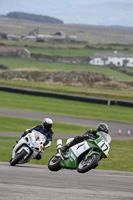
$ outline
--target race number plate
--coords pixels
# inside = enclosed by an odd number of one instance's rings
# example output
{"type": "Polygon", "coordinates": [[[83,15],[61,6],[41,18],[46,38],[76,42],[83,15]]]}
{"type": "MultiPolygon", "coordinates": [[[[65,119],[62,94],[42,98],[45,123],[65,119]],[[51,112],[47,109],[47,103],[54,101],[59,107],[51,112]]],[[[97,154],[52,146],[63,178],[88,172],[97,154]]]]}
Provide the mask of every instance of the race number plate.
{"type": "Polygon", "coordinates": [[[108,143],[105,141],[103,140],[101,141],[97,144],[101,149],[108,158],[108,154],[110,147],[108,143]]]}

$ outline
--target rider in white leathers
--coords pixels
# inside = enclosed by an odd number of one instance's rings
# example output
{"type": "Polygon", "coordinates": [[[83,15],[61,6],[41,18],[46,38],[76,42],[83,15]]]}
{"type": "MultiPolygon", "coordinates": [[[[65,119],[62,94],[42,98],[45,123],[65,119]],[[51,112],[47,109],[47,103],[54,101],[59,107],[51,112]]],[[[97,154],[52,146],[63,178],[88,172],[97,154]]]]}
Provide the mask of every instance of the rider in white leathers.
{"type": "MultiPolygon", "coordinates": [[[[51,147],[52,140],[54,133],[52,129],[51,130],[53,123],[53,121],[49,118],[44,118],[43,123],[42,121],[42,125],[37,125],[34,127],[30,129],[28,129],[22,134],[21,138],[27,135],[27,134],[32,132],[32,130],[35,130],[46,136],[46,140],[47,139],[44,147],[43,150],[49,147],[50,145],[51,147]]],[[[37,160],[40,160],[42,156],[42,152],[40,152],[36,157],[37,160]]]]}

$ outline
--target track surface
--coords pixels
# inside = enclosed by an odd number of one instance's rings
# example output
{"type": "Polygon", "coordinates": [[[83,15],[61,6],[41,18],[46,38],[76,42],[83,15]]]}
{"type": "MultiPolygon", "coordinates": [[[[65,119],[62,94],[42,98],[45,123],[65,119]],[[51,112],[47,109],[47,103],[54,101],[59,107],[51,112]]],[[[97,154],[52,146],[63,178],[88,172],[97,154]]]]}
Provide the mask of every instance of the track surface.
{"type": "Polygon", "coordinates": [[[61,200],[65,199],[74,200],[82,200],[86,199],[93,200],[129,200],[133,199],[133,188],[132,190],[133,182],[133,173],[125,172],[97,170],[92,170],[84,174],[80,174],[76,171],[68,170],[64,169],[57,172],[52,172],[48,170],[47,166],[26,164],[22,165],[16,165],[14,168],[7,163],[1,162],[0,165],[0,200],[18,200],[22,199],[27,200],[33,199],[31,200],[61,200]]]}
{"type": "MultiPolygon", "coordinates": [[[[24,118],[36,119],[41,120],[40,123],[44,117],[48,117],[52,118],[54,122],[66,123],[73,124],[88,126],[95,127],[102,121],[100,120],[89,119],[83,118],[73,117],[57,115],[48,114],[44,113],[45,114],[40,113],[24,111],[13,110],[5,109],[0,109],[0,115],[3,116],[21,117],[24,118]]],[[[107,123],[109,125],[109,129],[111,137],[114,139],[133,139],[133,135],[131,134],[130,138],[127,134],[128,130],[130,130],[132,134],[133,132],[133,125],[131,124],[117,122],[105,121],[105,120],[101,122],[103,122],[107,123]],[[122,132],[122,135],[118,136],[118,132],[120,128],[122,132]]],[[[0,135],[3,136],[2,133],[0,135]]],[[[31,127],[26,127],[29,128],[31,127]]]]}

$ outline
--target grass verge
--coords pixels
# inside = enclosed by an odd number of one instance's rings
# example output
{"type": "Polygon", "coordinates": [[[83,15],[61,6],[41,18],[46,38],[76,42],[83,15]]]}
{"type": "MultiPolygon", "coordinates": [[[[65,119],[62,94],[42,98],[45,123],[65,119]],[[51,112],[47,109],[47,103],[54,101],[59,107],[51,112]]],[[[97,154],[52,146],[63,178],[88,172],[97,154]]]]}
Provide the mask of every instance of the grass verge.
{"type": "Polygon", "coordinates": [[[80,102],[76,101],[64,100],[60,99],[43,97],[30,95],[25,95],[21,94],[4,92],[0,92],[0,108],[13,109],[26,111],[30,111],[44,113],[54,114],[68,116],[80,117],[87,118],[105,120],[121,122],[130,123],[132,124],[133,120],[133,108],[129,107],[124,107],[115,105],[113,106],[104,105],[91,103],[80,102]]]}
{"type": "MultiPolygon", "coordinates": [[[[4,116],[0,116],[0,123],[1,121],[0,131],[7,132],[16,132],[20,133],[21,132],[23,133],[27,128],[31,128],[38,124],[40,124],[43,122],[40,120],[35,120],[29,119],[19,118],[4,116]]],[[[85,126],[75,125],[62,123],[58,123],[54,122],[53,126],[53,130],[56,135],[56,133],[61,134],[82,134],[84,133],[89,129],[94,127],[89,127],[85,126]]]]}
{"type": "Polygon", "coordinates": [[[47,91],[49,92],[69,94],[75,95],[88,96],[92,97],[109,99],[120,100],[132,101],[133,99],[133,91],[130,89],[124,89],[122,90],[118,89],[92,88],[87,87],[75,86],[52,84],[40,82],[14,80],[9,81],[5,80],[0,80],[0,85],[12,87],[24,88],[37,90],[42,91],[47,91]]]}
{"type": "MultiPolygon", "coordinates": [[[[126,171],[133,172],[133,150],[132,146],[133,140],[129,140],[123,141],[113,140],[112,143],[111,147],[112,147],[110,151],[110,155],[107,159],[103,159],[101,160],[97,169],[109,170],[122,171],[126,171]],[[119,148],[123,147],[124,144],[124,149],[117,149],[119,146],[119,148]]],[[[0,161],[3,162],[7,162],[11,159],[12,151],[12,146],[18,138],[2,137],[0,137],[0,144],[1,148],[0,155],[0,161]]],[[[51,147],[50,147],[44,151],[42,158],[40,161],[34,160],[30,162],[30,164],[34,164],[47,165],[49,160],[56,152],[56,139],[53,139],[53,141],[51,147]]],[[[63,140],[63,144],[65,144],[66,140],[64,138],[63,140]]]]}

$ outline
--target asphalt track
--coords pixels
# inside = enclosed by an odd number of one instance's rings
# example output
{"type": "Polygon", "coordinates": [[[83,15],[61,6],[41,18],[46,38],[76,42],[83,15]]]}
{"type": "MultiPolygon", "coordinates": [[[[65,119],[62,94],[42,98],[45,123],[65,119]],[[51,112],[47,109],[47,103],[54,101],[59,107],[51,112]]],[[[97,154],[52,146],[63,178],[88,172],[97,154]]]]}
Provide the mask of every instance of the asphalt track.
{"type": "Polygon", "coordinates": [[[95,169],[88,172],[84,174],[80,174],[76,171],[68,170],[64,169],[57,172],[50,172],[47,166],[41,165],[30,165],[32,164],[17,165],[14,167],[10,166],[8,162],[0,162],[0,200],[18,200],[22,199],[27,200],[67,200],[65,199],[74,200],[133,200],[133,188],[132,190],[133,182],[133,173],[127,172],[111,171],[99,170],[95,169]]]}

